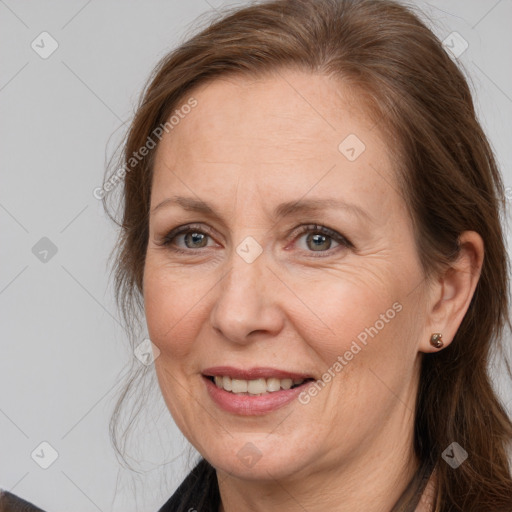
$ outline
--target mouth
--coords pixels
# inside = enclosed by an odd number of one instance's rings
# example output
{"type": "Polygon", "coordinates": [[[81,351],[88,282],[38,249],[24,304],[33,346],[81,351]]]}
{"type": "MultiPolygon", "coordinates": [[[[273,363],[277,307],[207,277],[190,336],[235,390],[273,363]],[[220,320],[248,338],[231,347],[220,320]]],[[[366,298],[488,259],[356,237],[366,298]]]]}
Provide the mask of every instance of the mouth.
{"type": "Polygon", "coordinates": [[[216,387],[234,395],[251,396],[257,396],[268,395],[280,391],[293,389],[301,387],[314,380],[312,377],[300,378],[292,378],[262,377],[250,380],[244,379],[234,378],[228,375],[203,375],[203,377],[213,383],[216,387]]]}
{"type": "Polygon", "coordinates": [[[202,378],[209,396],[214,403],[224,411],[239,416],[253,416],[269,414],[289,404],[294,403],[307,386],[313,385],[312,381],[316,380],[311,374],[292,372],[269,367],[260,367],[247,369],[231,366],[217,366],[202,370],[202,378]]]}

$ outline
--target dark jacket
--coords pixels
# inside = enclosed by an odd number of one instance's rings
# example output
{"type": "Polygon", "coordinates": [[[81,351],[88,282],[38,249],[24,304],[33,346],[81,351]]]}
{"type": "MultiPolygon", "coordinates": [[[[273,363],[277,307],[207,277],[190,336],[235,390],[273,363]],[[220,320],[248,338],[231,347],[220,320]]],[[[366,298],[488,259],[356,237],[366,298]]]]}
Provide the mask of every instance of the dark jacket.
{"type": "Polygon", "coordinates": [[[215,469],[203,458],[199,462],[187,476],[167,502],[160,508],[158,512],[218,512],[220,504],[220,497],[216,473],[215,469]]]}

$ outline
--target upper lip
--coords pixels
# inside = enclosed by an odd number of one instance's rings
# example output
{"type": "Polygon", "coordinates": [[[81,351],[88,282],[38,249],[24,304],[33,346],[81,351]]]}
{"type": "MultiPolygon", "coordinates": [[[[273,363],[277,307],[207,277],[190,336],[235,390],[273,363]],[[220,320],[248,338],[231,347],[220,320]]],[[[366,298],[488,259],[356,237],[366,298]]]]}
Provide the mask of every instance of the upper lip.
{"type": "Polygon", "coordinates": [[[256,367],[248,369],[237,368],[229,366],[217,366],[204,369],[201,373],[206,376],[227,376],[238,379],[245,380],[252,380],[260,378],[271,378],[284,379],[288,378],[293,379],[305,379],[312,378],[312,376],[304,373],[287,371],[268,367],[256,367]]]}

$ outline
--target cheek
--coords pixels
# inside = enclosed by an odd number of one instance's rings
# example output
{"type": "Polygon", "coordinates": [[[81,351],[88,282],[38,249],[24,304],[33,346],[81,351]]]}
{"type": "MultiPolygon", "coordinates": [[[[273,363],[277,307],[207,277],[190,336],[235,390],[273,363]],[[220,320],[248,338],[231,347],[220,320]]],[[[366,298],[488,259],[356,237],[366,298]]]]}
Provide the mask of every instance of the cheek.
{"type": "MultiPolygon", "coordinates": [[[[321,358],[324,364],[329,366],[339,357],[350,351],[354,354],[374,344],[378,339],[386,339],[402,321],[403,305],[400,301],[400,293],[396,283],[386,277],[386,272],[378,279],[374,271],[370,274],[359,269],[352,272],[347,269],[342,273],[331,273],[324,276],[322,280],[313,282],[306,279],[297,279],[294,289],[300,301],[294,298],[289,301],[298,303],[294,307],[294,317],[292,321],[297,328],[300,326],[301,336],[321,358]]],[[[347,353],[347,358],[353,357],[347,353]]]]}
{"type": "MultiPolygon", "coordinates": [[[[415,345],[412,341],[416,306],[400,289],[407,288],[389,279],[376,280],[374,273],[369,280],[365,275],[352,273],[350,279],[329,279],[314,288],[303,286],[296,293],[315,313],[298,308],[292,321],[303,339],[307,342],[310,352],[319,363],[318,368],[321,373],[320,382],[316,388],[312,387],[300,397],[300,403],[306,406],[310,403],[317,417],[330,417],[333,425],[344,425],[346,435],[359,436],[358,429],[366,429],[360,423],[377,424],[389,413],[404,389],[408,391],[416,356],[415,345]]],[[[337,433],[333,431],[331,435],[338,437],[337,433]]]]}
{"type": "Polygon", "coordinates": [[[164,265],[154,262],[152,258],[147,258],[144,276],[144,301],[145,315],[149,336],[152,341],[161,351],[161,356],[172,356],[171,360],[178,360],[186,356],[193,346],[191,342],[197,335],[202,323],[199,318],[202,314],[206,297],[211,286],[206,277],[195,278],[189,274],[185,276],[176,268],[169,269],[164,265]]]}

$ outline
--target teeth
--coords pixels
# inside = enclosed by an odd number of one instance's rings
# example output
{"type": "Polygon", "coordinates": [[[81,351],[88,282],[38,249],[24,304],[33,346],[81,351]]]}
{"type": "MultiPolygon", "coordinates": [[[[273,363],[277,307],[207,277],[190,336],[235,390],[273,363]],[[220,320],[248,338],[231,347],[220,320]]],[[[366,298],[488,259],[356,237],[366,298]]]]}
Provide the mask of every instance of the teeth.
{"type": "Polygon", "coordinates": [[[281,389],[288,390],[294,385],[298,385],[303,383],[305,379],[293,379],[261,378],[253,380],[233,379],[228,376],[215,376],[214,381],[217,387],[236,394],[241,394],[258,395],[278,391],[281,389]]]}
{"type": "Polygon", "coordinates": [[[224,389],[228,391],[232,391],[232,382],[230,377],[226,376],[222,378],[223,381],[223,385],[218,387],[223,387],[224,389]]]}
{"type": "Polygon", "coordinates": [[[267,391],[270,392],[279,391],[281,387],[281,383],[279,379],[275,378],[270,378],[268,379],[267,380],[267,391]]]}
{"type": "Polygon", "coordinates": [[[248,381],[245,380],[233,379],[231,381],[232,388],[232,392],[234,393],[238,393],[247,392],[248,388],[248,381]]]}
{"type": "Polygon", "coordinates": [[[250,394],[257,394],[266,393],[267,391],[267,386],[266,379],[260,378],[261,379],[247,381],[247,392],[250,394]]]}

